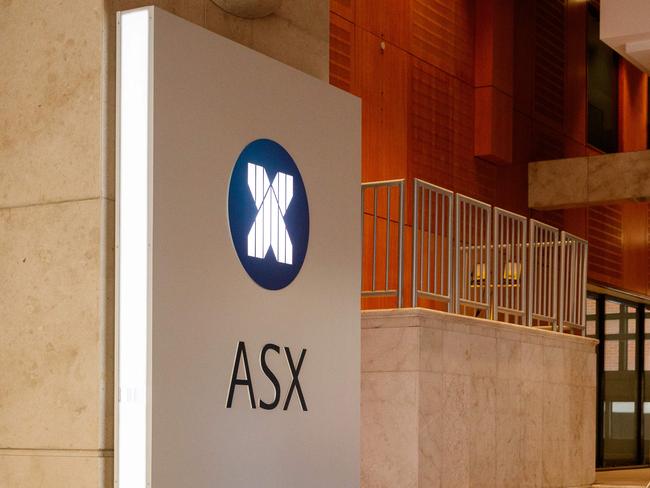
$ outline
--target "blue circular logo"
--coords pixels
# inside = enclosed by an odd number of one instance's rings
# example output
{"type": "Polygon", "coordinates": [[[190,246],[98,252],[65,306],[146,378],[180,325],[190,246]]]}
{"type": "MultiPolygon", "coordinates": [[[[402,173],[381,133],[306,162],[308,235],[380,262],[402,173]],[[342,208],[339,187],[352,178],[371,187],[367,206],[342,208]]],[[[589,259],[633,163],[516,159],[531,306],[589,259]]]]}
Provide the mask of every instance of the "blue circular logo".
{"type": "Polygon", "coordinates": [[[258,139],[248,144],[240,154],[234,166],[229,184],[228,205],[229,224],[232,240],[241,264],[252,279],[263,288],[277,290],[286,287],[295,279],[303,264],[307,251],[309,236],[309,211],[306,190],[300,173],[292,157],[280,144],[268,139],[258,139]]]}

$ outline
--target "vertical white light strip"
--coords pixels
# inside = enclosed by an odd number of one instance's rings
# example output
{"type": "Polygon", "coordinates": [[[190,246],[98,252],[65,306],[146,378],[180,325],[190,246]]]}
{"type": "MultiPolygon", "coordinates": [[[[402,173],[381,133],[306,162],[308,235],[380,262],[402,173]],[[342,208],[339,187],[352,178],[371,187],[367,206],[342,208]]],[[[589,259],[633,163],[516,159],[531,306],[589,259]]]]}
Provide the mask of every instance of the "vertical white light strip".
{"type": "Polygon", "coordinates": [[[150,27],[149,10],[136,10],[119,15],[118,80],[118,213],[117,239],[118,279],[118,384],[117,485],[121,488],[145,488],[147,484],[147,393],[148,281],[149,175],[149,70],[150,62],[149,43],[150,27]]]}

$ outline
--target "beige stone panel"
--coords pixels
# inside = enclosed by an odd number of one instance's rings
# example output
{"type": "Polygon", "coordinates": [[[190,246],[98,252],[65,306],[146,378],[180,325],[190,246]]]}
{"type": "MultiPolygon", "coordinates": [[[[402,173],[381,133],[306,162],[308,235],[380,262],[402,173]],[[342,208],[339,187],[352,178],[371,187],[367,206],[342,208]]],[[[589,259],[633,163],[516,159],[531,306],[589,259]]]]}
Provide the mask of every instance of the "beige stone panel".
{"type": "Polygon", "coordinates": [[[594,483],[595,477],[596,439],[596,418],[597,396],[595,387],[587,387],[584,391],[585,393],[584,402],[582,406],[583,410],[582,419],[583,439],[582,450],[583,448],[582,458],[583,464],[579,468],[582,474],[582,479],[588,484],[594,483]]]}
{"type": "Polygon", "coordinates": [[[585,465],[583,444],[586,440],[586,434],[583,428],[582,420],[583,410],[583,406],[586,399],[586,388],[579,386],[569,385],[569,394],[567,404],[567,415],[568,419],[566,436],[565,453],[565,457],[568,461],[565,464],[565,472],[564,479],[568,486],[576,486],[584,483],[583,475],[583,471],[577,467],[585,465]]]}
{"type": "Polygon", "coordinates": [[[409,327],[403,328],[363,329],[361,333],[361,365],[362,371],[417,371],[419,367],[419,328],[409,327]]]}
{"type": "Polygon", "coordinates": [[[549,439],[544,436],[542,444],[543,454],[542,460],[543,468],[543,481],[542,486],[545,488],[562,488],[566,486],[564,478],[566,458],[564,456],[564,444],[562,441],[549,439]]]}
{"type": "Polygon", "coordinates": [[[435,329],[421,327],[420,329],[420,371],[429,372],[442,372],[442,331],[435,329]]]}
{"type": "Polygon", "coordinates": [[[474,376],[489,377],[496,378],[497,364],[497,343],[496,338],[473,334],[467,337],[470,343],[470,355],[471,373],[474,376]]]}
{"type": "Polygon", "coordinates": [[[638,152],[628,152],[589,157],[588,182],[588,188],[589,202],[598,203],[628,199],[647,199],[650,195],[650,151],[642,151],[638,152]]]}
{"type": "Polygon", "coordinates": [[[497,486],[496,469],[497,428],[496,419],[496,381],[493,375],[492,377],[472,377],[470,381],[470,402],[469,417],[470,439],[470,486],[497,486]]]}
{"type": "Polygon", "coordinates": [[[416,488],[418,481],[418,412],[417,405],[418,373],[410,372],[390,373],[362,373],[361,388],[361,487],[366,488],[416,488]]]}
{"type": "Polygon", "coordinates": [[[99,243],[105,235],[100,224],[104,210],[102,199],[0,210],[0,275],[4,279],[0,302],[3,338],[0,345],[0,407],[0,448],[98,449],[108,447],[112,441],[112,429],[106,417],[112,417],[112,342],[105,337],[112,335],[112,330],[105,327],[105,310],[113,306],[104,296],[112,285],[104,271],[106,249],[99,243]]]}
{"type": "Polygon", "coordinates": [[[545,346],[543,352],[543,359],[544,377],[547,382],[558,383],[566,382],[565,374],[564,353],[570,354],[570,352],[566,351],[562,348],[558,347],[545,346]]]}
{"type": "Polygon", "coordinates": [[[540,344],[536,344],[528,342],[521,342],[521,377],[527,381],[542,381],[544,376],[543,361],[543,346],[540,344]]]}
{"type": "Polygon", "coordinates": [[[261,19],[256,19],[253,30],[251,47],[256,50],[324,81],[328,81],[329,75],[329,40],[316,37],[311,33],[296,26],[292,21],[276,15],[271,15],[261,19]]]}
{"type": "Polygon", "coordinates": [[[0,25],[0,91],[3,95],[0,104],[0,207],[6,207],[96,197],[101,194],[101,124],[100,113],[102,106],[101,86],[104,1],[100,0],[71,0],[64,3],[9,0],[1,3],[0,25]]]}
{"type": "Polygon", "coordinates": [[[559,207],[584,204],[588,197],[587,179],[588,171],[588,157],[575,158],[532,163],[528,165],[528,188],[529,192],[528,203],[531,208],[552,208],[555,204],[559,207]]]}
{"type": "Polygon", "coordinates": [[[0,486],[8,488],[109,488],[113,486],[113,457],[79,456],[61,456],[39,455],[37,450],[34,455],[5,455],[0,450],[0,486]]]}
{"type": "Polygon", "coordinates": [[[500,379],[496,383],[496,471],[497,482],[496,486],[513,488],[521,486],[522,480],[522,436],[523,432],[522,425],[524,420],[522,414],[522,381],[517,379],[500,379]]]}
{"type": "Polygon", "coordinates": [[[522,365],[522,357],[521,352],[522,344],[523,343],[505,339],[500,339],[497,344],[497,365],[496,376],[500,379],[517,379],[521,378],[522,365]]]}
{"type": "Polygon", "coordinates": [[[442,446],[442,455],[441,486],[445,487],[470,488],[470,429],[469,420],[470,376],[443,373],[443,388],[442,401],[443,405],[442,446]]]}
{"type": "Polygon", "coordinates": [[[542,486],[543,478],[543,470],[542,460],[543,456],[542,441],[543,403],[542,382],[522,381],[521,393],[522,422],[522,446],[521,450],[522,470],[522,486],[533,488],[538,488],[542,486]]]}
{"type": "Polygon", "coordinates": [[[419,374],[419,424],[418,428],[419,440],[419,487],[435,488],[441,486],[442,452],[441,432],[443,428],[442,403],[442,374],[438,372],[427,372],[419,374]]]}
{"type": "Polygon", "coordinates": [[[442,343],[443,371],[447,373],[469,375],[471,370],[470,351],[470,343],[468,334],[464,333],[459,333],[443,330],[442,343]]]}

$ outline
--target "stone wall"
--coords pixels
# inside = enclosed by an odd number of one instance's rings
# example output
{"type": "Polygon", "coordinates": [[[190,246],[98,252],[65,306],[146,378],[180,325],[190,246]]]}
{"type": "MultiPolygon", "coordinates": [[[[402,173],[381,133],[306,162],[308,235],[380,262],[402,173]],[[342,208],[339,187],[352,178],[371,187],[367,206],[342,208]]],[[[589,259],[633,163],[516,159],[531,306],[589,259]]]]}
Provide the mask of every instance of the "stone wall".
{"type": "MultiPolygon", "coordinates": [[[[113,486],[114,246],[115,163],[114,159],[115,87],[115,11],[153,3],[133,0],[88,0],[42,1],[0,0],[0,207],[0,487],[17,488],[81,488],[113,486]]],[[[284,0],[277,14],[258,20],[244,20],[228,15],[209,0],[155,0],[156,5],[324,80],[328,77],[328,2],[320,1],[284,0]]]]}
{"type": "Polygon", "coordinates": [[[595,477],[596,340],[548,332],[509,324],[421,309],[390,311],[365,311],[362,316],[362,403],[361,408],[362,488],[506,487],[575,487],[590,486],[595,477]]]}

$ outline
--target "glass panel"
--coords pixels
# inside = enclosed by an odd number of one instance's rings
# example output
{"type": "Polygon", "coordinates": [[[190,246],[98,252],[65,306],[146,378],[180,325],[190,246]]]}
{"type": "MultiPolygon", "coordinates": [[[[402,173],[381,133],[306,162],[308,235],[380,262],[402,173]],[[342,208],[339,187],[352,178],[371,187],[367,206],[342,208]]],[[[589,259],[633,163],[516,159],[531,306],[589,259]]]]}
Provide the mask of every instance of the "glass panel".
{"type": "Polygon", "coordinates": [[[636,340],[627,340],[627,371],[636,371],[636,340]]]}
{"type": "Polygon", "coordinates": [[[619,371],[619,340],[606,340],[604,346],[604,371],[619,371]]]}
{"type": "Polygon", "coordinates": [[[634,318],[628,318],[627,323],[627,330],[628,334],[635,334],[636,332],[636,317],[634,318]]]}
{"type": "Polygon", "coordinates": [[[586,335],[591,337],[596,336],[596,321],[594,320],[587,320],[586,329],[586,335]]]}
{"type": "Polygon", "coordinates": [[[597,312],[597,300],[593,298],[589,297],[587,299],[586,315],[593,315],[595,316],[597,312]]]}
{"type": "MultiPolygon", "coordinates": [[[[644,343],[644,370],[646,371],[650,371],[650,340],[645,338],[644,343]]],[[[650,384],[649,386],[646,382],[647,387],[645,388],[650,389],[650,384]]]]}
{"type": "Polygon", "coordinates": [[[621,304],[618,302],[610,300],[606,300],[605,305],[605,313],[609,315],[610,314],[619,314],[621,311],[621,304]]]}
{"type": "Polygon", "coordinates": [[[607,319],[605,322],[605,334],[607,335],[618,334],[620,331],[620,320],[618,319],[607,319]]]}

